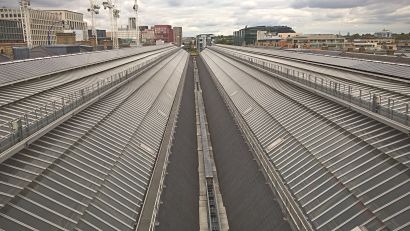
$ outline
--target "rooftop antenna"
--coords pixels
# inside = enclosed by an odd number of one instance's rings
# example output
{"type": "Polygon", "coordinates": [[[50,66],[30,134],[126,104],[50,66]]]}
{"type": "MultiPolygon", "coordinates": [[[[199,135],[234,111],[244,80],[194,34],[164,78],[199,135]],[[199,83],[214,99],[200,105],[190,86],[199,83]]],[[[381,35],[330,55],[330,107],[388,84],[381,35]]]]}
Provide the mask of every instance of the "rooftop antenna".
{"type": "Polygon", "coordinates": [[[120,12],[116,7],[114,3],[110,0],[102,2],[104,9],[109,9],[110,18],[111,24],[112,37],[113,43],[113,49],[117,49],[119,48],[118,37],[118,24],[119,12],[120,12]]]}
{"type": "Polygon", "coordinates": [[[95,25],[94,16],[95,14],[99,14],[99,12],[100,6],[94,1],[96,0],[90,0],[90,8],[88,8],[88,10],[91,14],[92,20],[92,35],[94,36],[95,40],[96,48],[98,44],[98,40],[97,33],[95,25]]]}
{"type": "Polygon", "coordinates": [[[137,0],[135,0],[135,5],[134,3],[133,10],[135,11],[136,15],[136,46],[139,47],[140,45],[140,33],[138,19],[138,7],[137,0]]]}
{"type": "Polygon", "coordinates": [[[20,2],[19,0],[20,6],[21,14],[23,18],[22,19],[23,32],[24,38],[27,44],[27,46],[30,50],[33,47],[31,33],[31,27],[30,8],[30,0],[21,0],[20,2]]]}

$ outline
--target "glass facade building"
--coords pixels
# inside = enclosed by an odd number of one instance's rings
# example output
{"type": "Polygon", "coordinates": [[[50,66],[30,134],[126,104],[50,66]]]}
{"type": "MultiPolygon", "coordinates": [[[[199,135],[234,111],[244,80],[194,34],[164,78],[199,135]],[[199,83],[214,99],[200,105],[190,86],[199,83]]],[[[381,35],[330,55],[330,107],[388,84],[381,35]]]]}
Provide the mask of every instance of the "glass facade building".
{"type": "Polygon", "coordinates": [[[291,27],[285,26],[256,26],[254,27],[246,27],[237,31],[235,31],[233,35],[234,39],[234,45],[242,46],[243,45],[252,45],[256,44],[257,40],[257,31],[265,31],[271,33],[295,33],[295,32],[291,27]]]}
{"type": "Polygon", "coordinates": [[[24,39],[22,26],[20,21],[12,20],[0,20],[0,43],[15,43],[24,42],[24,39]]]}

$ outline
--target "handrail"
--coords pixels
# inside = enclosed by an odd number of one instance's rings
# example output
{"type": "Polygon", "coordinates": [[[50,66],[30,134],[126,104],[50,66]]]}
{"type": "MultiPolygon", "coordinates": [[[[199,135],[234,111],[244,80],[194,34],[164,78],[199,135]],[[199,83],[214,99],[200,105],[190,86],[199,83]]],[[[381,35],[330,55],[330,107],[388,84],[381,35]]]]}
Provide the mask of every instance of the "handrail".
{"type": "MultiPolygon", "coordinates": [[[[367,111],[375,113],[380,116],[398,123],[404,125],[401,131],[409,133],[410,129],[410,103],[405,101],[393,98],[386,98],[387,106],[381,103],[384,98],[382,95],[376,94],[370,90],[366,91],[343,83],[316,76],[293,68],[287,65],[279,64],[273,61],[268,61],[263,59],[245,55],[232,51],[223,51],[219,49],[212,49],[234,59],[260,68],[268,72],[297,82],[316,91],[325,93],[359,107],[367,111]],[[405,105],[404,109],[398,110],[397,105],[405,105]]],[[[391,122],[387,124],[391,126],[391,122]]]]}
{"type": "Polygon", "coordinates": [[[142,63],[101,80],[98,81],[81,89],[54,99],[39,107],[13,120],[6,123],[0,124],[1,127],[10,127],[10,133],[0,138],[0,152],[4,151],[36,132],[52,123],[65,115],[70,113],[80,106],[94,98],[101,95],[110,89],[129,79],[137,73],[142,70],[161,60],[175,51],[171,50],[161,55],[150,59],[142,63]]]}

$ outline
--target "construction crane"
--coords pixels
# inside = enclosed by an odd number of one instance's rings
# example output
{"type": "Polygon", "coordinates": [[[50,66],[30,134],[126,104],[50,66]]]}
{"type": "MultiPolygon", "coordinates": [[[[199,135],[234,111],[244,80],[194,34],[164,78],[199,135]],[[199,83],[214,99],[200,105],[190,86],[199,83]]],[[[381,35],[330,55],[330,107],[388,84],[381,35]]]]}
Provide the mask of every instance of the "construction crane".
{"type": "Polygon", "coordinates": [[[109,9],[109,11],[111,23],[112,38],[113,44],[113,49],[117,49],[119,48],[118,35],[118,24],[119,12],[121,12],[117,9],[115,4],[110,0],[102,2],[104,9],[109,9]]]}
{"type": "Polygon", "coordinates": [[[135,21],[136,25],[136,46],[139,47],[140,45],[140,33],[138,19],[138,7],[137,0],[135,0],[135,5],[134,3],[133,10],[135,11],[136,15],[136,23],[135,21]]]}
{"type": "Polygon", "coordinates": [[[91,13],[92,23],[92,35],[94,36],[95,40],[96,48],[98,44],[98,38],[96,29],[95,25],[94,16],[95,14],[99,14],[99,11],[100,7],[96,2],[95,0],[90,0],[90,8],[86,9],[91,13]]]}
{"type": "Polygon", "coordinates": [[[27,44],[27,47],[31,49],[33,46],[31,32],[31,27],[30,8],[30,0],[21,0],[19,1],[21,13],[22,17],[24,17],[22,20],[23,32],[24,38],[27,44]]]}

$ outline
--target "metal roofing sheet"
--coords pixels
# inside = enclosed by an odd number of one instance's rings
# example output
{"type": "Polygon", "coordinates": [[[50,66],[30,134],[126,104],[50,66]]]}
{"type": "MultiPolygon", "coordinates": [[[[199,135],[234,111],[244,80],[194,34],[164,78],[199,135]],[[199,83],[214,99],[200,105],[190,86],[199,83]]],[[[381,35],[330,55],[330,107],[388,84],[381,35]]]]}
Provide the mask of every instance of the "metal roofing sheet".
{"type": "Polygon", "coordinates": [[[16,82],[27,79],[39,77],[80,67],[121,58],[138,54],[143,52],[161,49],[170,45],[161,45],[159,46],[154,46],[139,48],[135,48],[112,50],[92,52],[74,54],[62,56],[38,58],[34,59],[24,60],[14,62],[0,63],[0,85],[16,82]]]}
{"type": "Polygon", "coordinates": [[[408,224],[408,216],[410,212],[410,197],[407,190],[410,185],[409,177],[410,153],[410,138],[405,134],[315,95],[304,91],[215,53],[205,50],[202,54],[227,93],[238,92],[231,99],[243,116],[265,150],[279,139],[284,140],[267,153],[311,221],[317,230],[330,230],[351,229],[356,226],[363,225],[372,230],[386,226],[390,229],[405,229],[408,224]],[[249,106],[255,109],[248,113],[244,113],[249,106]]]}
{"type": "Polygon", "coordinates": [[[352,58],[331,56],[327,55],[298,52],[291,51],[277,50],[262,48],[254,48],[233,46],[221,45],[217,45],[219,46],[228,48],[261,53],[268,55],[280,56],[287,58],[297,59],[325,64],[342,67],[354,69],[361,71],[371,72],[384,75],[393,76],[405,79],[410,80],[410,65],[369,60],[360,59],[352,58]]]}

